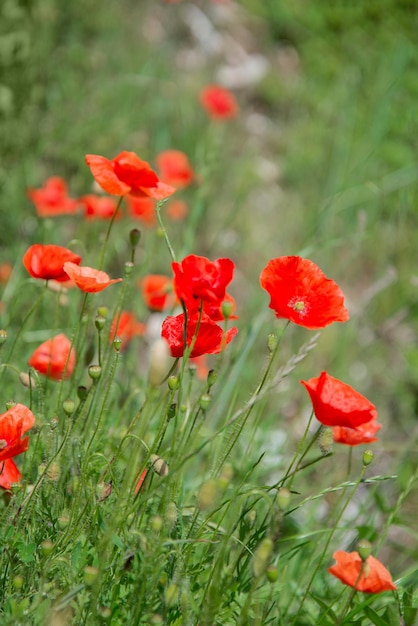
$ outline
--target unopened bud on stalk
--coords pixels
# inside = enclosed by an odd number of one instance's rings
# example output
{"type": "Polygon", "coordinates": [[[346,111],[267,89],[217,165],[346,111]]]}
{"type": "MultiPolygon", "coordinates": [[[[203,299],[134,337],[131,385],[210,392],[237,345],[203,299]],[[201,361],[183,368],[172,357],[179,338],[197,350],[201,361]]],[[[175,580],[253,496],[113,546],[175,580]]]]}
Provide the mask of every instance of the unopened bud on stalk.
{"type": "Polygon", "coordinates": [[[370,465],[373,461],[374,457],[374,454],[372,450],[365,450],[363,454],[363,465],[366,466],[370,465]]]}
{"type": "Polygon", "coordinates": [[[167,381],[169,389],[172,391],[178,390],[180,382],[178,377],[174,375],[171,375],[168,379],[167,381]]]}
{"type": "Polygon", "coordinates": [[[115,351],[119,353],[121,349],[122,343],[123,343],[121,338],[117,336],[113,339],[113,347],[115,351]]]}
{"type": "Polygon", "coordinates": [[[134,264],[131,262],[126,262],[124,266],[124,271],[125,277],[127,277],[131,274],[134,267],[134,264]]]}
{"type": "Polygon", "coordinates": [[[73,400],[72,399],[68,399],[63,402],[63,409],[67,416],[71,416],[73,413],[75,409],[75,404],[73,400]]]}
{"type": "Polygon", "coordinates": [[[149,352],[149,371],[148,378],[150,386],[157,386],[161,384],[164,379],[169,367],[170,357],[170,352],[168,344],[165,339],[161,338],[156,340],[151,346],[149,352]]]}
{"type": "Polygon", "coordinates": [[[95,382],[99,380],[101,375],[101,367],[98,365],[91,365],[88,369],[88,373],[91,379],[95,382]]]}
{"type": "Polygon", "coordinates": [[[95,582],[99,574],[99,570],[96,568],[92,566],[86,566],[84,569],[84,581],[87,587],[91,587],[95,582]]]}
{"type": "Polygon", "coordinates": [[[216,479],[209,479],[204,483],[200,486],[197,496],[197,502],[199,509],[204,511],[209,510],[214,506],[218,498],[218,485],[216,479]]]}
{"type": "Polygon", "coordinates": [[[150,521],[151,523],[151,527],[154,532],[158,532],[162,529],[163,525],[163,519],[161,516],[157,515],[153,517],[152,517],[150,521]]]}
{"type": "Polygon", "coordinates": [[[271,565],[267,568],[266,572],[266,576],[269,582],[273,583],[277,581],[279,575],[279,571],[277,566],[271,565]]]}
{"type": "Polygon", "coordinates": [[[174,418],[176,413],[177,404],[176,403],[172,403],[174,404],[171,404],[167,412],[167,419],[170,420],[174,418]]]}
{"type": "Polygon", "coordinates": [[[207,384],[210,389],[215,383],[217,379],[218,375],[217,371],[213,369],[210,369],[207,378],[207,384]]]}
{"type": "Polygon", "coordinates": [[[81,385],[77,387],[77,395],[80,401],[84,401],[86,399],[88,392],[88,391],[87,387],[81,385]]]}
{"type": "Polygon", "coordinates": [[[273,333],[270,333],[268,336],[268,344],[267,342],[269,352],[272,353],[276,349],[278,340],[277,335],[273,333]]]}
{"type": "Polygon", "coordinates": [[[95,319],[95,325],[96,329],[100,332],[104,327],[106,322],[106,318],[101,316],[97,315],[95,319]]]}
{"type": "Polygon", "coordinates": [[[152,454],[150,457],[150,463],[153,470],[160,476],[167,476],[169,472],[169,469],[167,463],[160,457],[158,455],[152,454]]]}
{"type": "Polygon", "coordinates": [[[25,387],[34,389],[35,387],[36,389],[36,383],[35,381],[28,373],[24,372],[20,372],[19,377],[20,381],[25,387]]]}
{"type": "Polygon", "coordinates": [[[270,560],[273,549],[273,543],[271,539],[265,537],[258,546],[255,552],[252,565],[254,577],[258,577],[265,573],[269,565],[270,560]]]}
{"type": "Polygon", "coordinates": [[[369,541],[365,539],[361,539],[358,543],[357,545],[357,549],[360,556],[363,561],[365,561],[370,555],[372,551],[372,547],[370,542],[369,541]]]}
{"type": "Polygon", "coordinates": [[[0,329],[0,346],[2,346],[6,341],[8,337],[7,331],[3,329],[0,329]]]}
{"type": "Polygon", "coordinates": [[[199,404],[202,411],[206,411],[209,407],[211,402],[211,397],[207,394],[203,394],[200,398],[199,404]]]}
{"type": "Polygon", "coordinates": [[[23,586],[24,580],[22,576],[20,575],[16,575],[13,579],[13,586],[16,590],[20,590],[23,586]]]}
{"type": "Polygon", "coordinates": [[[327,427],[322,429],[318,441],[319,449],[324,456],[330,452],[333,446],[333,436],[331,427],[327,427]]]}
{"type": "Polygon", "coordinates": [[[70,518],[68,514],[62,514],[58,519],[58,526],[60,530],[64,530],[68,527],[70,520],[70,518]]]}
{"type": "Polygon", "coordinates": [[[282,487],[277,491],[276,500],[278,506],[281,511],[283,511],[287,510],[290,501],[291,495],[290,491],[286,487],[282,487]]]}
{"type": "Polygon", "coordinates": [[[99,306],[97,310],[97,316],[102,317],[106,319],[108,314],[108,308],[105,306],[99,306]]]}
{"type": "Polygon", "coordinates": [[[136,248],[140,240],[141,236],[141,232],[139,229],[135,228],[130,230],[129,236],[130,244],[132,248],[136,248]]]}
{"type": "Polygon", "coordinates": [[[226,300],[222,302],[221,308],[221,312],[224,319],[227,320],[229,319],[232,313],[233,306],[232,302],[226,300]]]}
{"type": "Polygon", "coordinates": [[[7,401],[5,407],[6,405],[6,410],[8,411],[16,405],[16,402],[12,400],[8,400],[10,401],[7,401]]]}
{"type": "Polygon", "coordinates": [[[41,544],[41,551],[43,556],[49,556],[49,553],[50,555],[52,551],[54,546],[53,542],[50,540],[44,540],[41,544]]]}

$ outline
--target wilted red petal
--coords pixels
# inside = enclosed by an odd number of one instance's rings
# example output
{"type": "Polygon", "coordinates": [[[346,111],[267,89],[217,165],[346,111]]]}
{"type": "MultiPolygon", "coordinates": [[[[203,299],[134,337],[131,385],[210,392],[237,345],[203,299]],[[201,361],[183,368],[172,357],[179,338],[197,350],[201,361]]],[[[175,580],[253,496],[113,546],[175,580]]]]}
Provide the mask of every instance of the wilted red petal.
{"type": "Polygon", "coordinates": [[[339,426],[332,427],[332,433],[334,441],[337,443],[353,446],[362,444],[366,444],[379,440],[375,435],[381,429],[382,425],[378,423],[376,419],[373,419],[368,422],[362,424],[356,428],[350,428],[339,426]]]}
{"type": "MultiPolygon", "coordinates": [[[[200,321],[196,338],[194,338],[198,322],[198,316],[194,316],[189,321],[187,325],[187,345],[190,346],[194,342],[192,351],[190,355],[191,358],[200,356],[204,354],[215,354],[220,352],[234,337],[238,332],[237,328],[233,327],[225,333],[222,328],[205,316],[200,321]]],[[[182,357],[184,353],[184,313],[174,317],[169,315],[164,321],[162,327],[162,337],[166,340],[169,345],[172,356],[176,358],[182,357]]]]}
{"type": "Polygon", "coordinates": [[[55,245],[50,245],[34,244],[26,251],[23,257],[23,264],[32,277],[48,280],[52,279],[60,282],[64,282],[68,281],[68,276],[63,268],[64,262],[71,262],[77,265],[82,261],[80,256],[63,247],[55,245]]]}
{"type": "Polygon", "coordinates": [[[363,573],[360,575],[363,562],[358,552],[353,552],[349,553],[342,551],[336,551],[332,556],[336,560],[336,564],[329,568],[328,572],[335,576],[345,584],[358,590],[367,593],[379,593],[385,591],[397,589],[388,571],[383,564],[371,555],[366,559],[363,573]]]}
{"type": "Polygon", "coordinates": [[[201,90],[199,98],[202,106],[211,118],[221,120],[232,118],[238,113],[238,104],[233,94],[222,86],[216,85],[210,85],[201,90]]]}
{"type": "Polygon", "coordinates": [[[27,363],[40,373],[54,380],[61,380],[65,371],[65,378],[70,377],[75,367],[76,357],[74,349],[72,349],[69,358],[68,357],[70,351],[71,343],[69,339],[63,334],[59,334],[54,337],[42,343],[33,353],[27,363]]]}
{"type": "Polygon", "coordinates": [[[72,263],[64,263],[64,270],[67,274],[74,282],[81,291],[92,293],[101,291],[111,285],[111,284],[121,282],[123,278],[111,279],[107,273],[87,266],[78,266],[72,263]]]}
{"type": "Polygon", "coordinates": [[[299,381],[304,385],[310,396],[316,418],[323,424],[327,426],[340,426],[348,428],[357,428],[362,425],[373,420],[377,419],[377,414],[376,407],[364,396],[345,383],[331,376],[326,372],[322,372],[319,377],[310,379],[309,381],[299,381]]]}
{"type": "Polygon", "coordinates": [[[344,294],[335,282],[327,278],[320,268],[310,260],[295,256],[286,256],[270,260],[260,275],[260,284],[269,294],[271,299],[269,307],[275,311],[277,317],[286,319],[312,330],[320,329],[334,322],[345,322],[350,318],[344,303],[344,294]]]}
{"type": "Polygon", "coordinates": [[[0,487],[6,490],[10,490],[13,484],[20,482],[22,476],[19,470],[16,465],[12,459],[6,459],[0,466],[0,487]]]}

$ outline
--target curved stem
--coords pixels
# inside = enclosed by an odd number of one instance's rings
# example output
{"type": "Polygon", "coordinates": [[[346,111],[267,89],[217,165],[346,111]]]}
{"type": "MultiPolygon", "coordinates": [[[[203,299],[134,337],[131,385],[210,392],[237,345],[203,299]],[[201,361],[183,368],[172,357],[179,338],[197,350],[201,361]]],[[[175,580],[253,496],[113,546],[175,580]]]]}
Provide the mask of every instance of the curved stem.
{"type": "Polygon", "coordinates": [[[124,196],[121,196],[118,202],[114,212],[110,221],[108,227],[101,253],[98,268],[100,270],[102,269],[109,239],[113,224],[122,202],[124,196]]]}

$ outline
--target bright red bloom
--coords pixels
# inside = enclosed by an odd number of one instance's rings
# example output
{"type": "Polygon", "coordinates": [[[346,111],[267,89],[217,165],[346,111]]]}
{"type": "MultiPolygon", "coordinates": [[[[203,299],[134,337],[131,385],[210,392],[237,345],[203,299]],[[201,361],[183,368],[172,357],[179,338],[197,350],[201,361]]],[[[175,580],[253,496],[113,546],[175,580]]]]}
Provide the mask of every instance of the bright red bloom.
{"type": "Polygon", "coordinates": [[[34,415],[30,409],[24,405],[20,404],[16,404],[4,413],[0,415],[0,462],[10,459],[26,451],[28,447],[29,437],[22,438],[22,435],[34,426],[35,419],[34,415]]]}
{"type": "Polygon", "coordinates": [[[233,278],[234,264],[230,259],[222,258],[212,262],[207,258],[194,255],[189,255],[182,260],[181,263],[173,262],[172,267],[174,274],[174,289],[179,299],[183,301],[187,309],[191,311],[199,308],[201,301],[215,305],[220,305],[225,297],[226,288],[233,278]]]}
{"type": "Polygon", "coordinates": [[[179,150],[164,150],[157,156],[156,161],[161,177],[164,182],[177,188],[183,188],[188,186],[192,183],[194,176],[194,172],[191,166],[188,158],[186,154],[179,150]]]}
{"type": "Polygon", "coordinates": [[[187,216],[188,212],[188,207],[185,201],[179,200],[170,200],[167,205],[165,210],[168,217],[173,221],[178,221],[183,219],[187,216]]]}
{"type": "Polygon", "coordinates": [[[33,353],[27,363],[40,373],[54,380],[61,380],[65,374],[65,378],[70,377],[75,367],[76,357],[74,349],[72,349],[70,354],[71,342],[64,334],[59,334],[42,343],[33,353]]]}
{"type": "MultiPolygon", "coordinates": [[[[188,320],[187,329],[187,346],[190,346],[194,340],[193,348],[190,357],[192,358],[200,356],[204,354],[218,354],[234,337],[239,330],[234,326],[225,333],[221,327],[211,320],[207,316],[203,315],[199,325],[196,339],[194,339],[198,322],[199,315],[195,314],[188,320]]],[[[185,347],[184,344],[184,313],[176,316],[168,316],[164,321],[162,325],[162,336],[168,343],[173,357],[178,358],[183,356],[185,347]]]]}
{"type": "Polygon", "coordinates": [[[199,98],[200,99],[200,103],[210,117],[214,119],[223,120],[231,118],[237,115],[238,111],[238,104],[233,94],[222,86],[216,85],[210,85],[201,90],[199,98]]]}
{"type": "MultiPolygon", "coordinates": [[[[111,198],[104,196],[99,196],[92,194],[83,195],[79,200],[80,204],[85,210],[85,214],[88,219],[96,218],[101,219],[111,219],[117,207],[117,203],[111,198]]],[[[116,217],[116,219],[120,218],[120,212],[116,217]]]]}
{"type": "Polygon", "coordinates": [[[92,293],[101,291],[111,285],[111,284],[121,282],[123,278],[111,279],[107,273],[87,266],[78,266],[73,263],[68,262],[64,264],[65,272],[81,291],[92,293]]]}
{"type": "Polygon", "coordinates": [[[353,446],[363,444],[368,444],[379,439],[374,435],[381,429],[382,425],[377,422],[377,419],[373,419],[368,422],[362,424],[356,428],[348,428],[340,426],[334,426],[332,429],[333,440],[337,443],[353,446]]]}
{"type": "Polygon", "coordinates": [[[336,564],[329,568],[328,572],[335,576],[345,584],[358,590],[367,593],[378,593],[390,590],[397,590],[389,572],[382,563],[371,555],[363,562],[358,552],[354,552],[348,553],[344,551],[336,551],[332,556],[336,560],[336,564]]]}
{"type": "Polygon", "coordinates": [[[65,248],[60,246],[49,244],[51,245],[34,244],[26,251],[23,257],[23,264],[32,277],[48,280],[54,280],[58,282],[64,282],[68,281],[68,276],[63,268],[64,263],[70,262],[76,265],[80,264],[82,259],[80,256],[65,248]]]}
{"type": "Polygon", "coordinates": [[[51,177],[45,181],[44,185],[41,189],[28,188],[27,193],[28,197],[32,200],[40,217],[50,217],[65,214],[73,214],[77,211],[78,201],[68,197],[67,186],[64,180],[59,177],[51,177]]]}
{"type": "Polygon", "coordinates": [[[145,334],[145,325],[137,320],[134,314],[128,311],[122,311],[120,315],[115,315],[111,325],[109,336],[109,341],[111,344],[116,336],[122,338],[121,350],[125,349],[130,342],[135,336],[145,334]]]}
{"type": "Polygon", "coordinates": [[[310,260],[295,256],[285,256],[270,260],[261,273],[260,278],[261,285],[269,294],[271,298],[269,307],[274,310],[278,318],[284,318],[312,330],[320,329],[334,322],[346,322],[349,318],[349,314],[344,305],[344,294],[335,282],[327,278],[320,268],[310,260]]]}
{"type": "Polygon", "coordinates": [[[1,463],[0,464],[0,487],[6,490],[10,490],[12,485],[19,482],[22,476],[19,470],[16,465],[12,459],[8,459],[1,463]]]}
{"type": "Polygon", "coordinates": [[[123,151],[111,160],[101,156],[88,154],[85,158],[97,183],[108,193],[112,195],[125,195],[129,193],[149,196],[158,201],[167,198],[175,192],[174,188],[160,181],[157,175],[151,168],[147,162],[143,161],[133,152],[123,151]]]}
{"type": "Polygon", "coordinates": [[[151,274],[146,276],[140,281],[137,282],[141,287],[142,295],[145,303],[148,308],[154,311],[162,311],[173,306],[176,302],[176,298],[173,292],[173,283],[172,279],[164,275],[157,275],[151,274]]]}
{"type": "Polygon", "coordinates": [[[327,426],[341,426],[347,428],[355,429],[373,420],[377,419],[377,414],[376,407],[364,396],[352,388],[352,387],[333,377],[324,371],[316,378],[312,378],[308,381],[299,381],[304,385],[310,396],[316,418],[323,424],[327,426]]]}
{"type": "Polygon", "coordinates": [[[154,226],[157,221],[155,210],[155,201],[153,198],[146,196],[135,196],[127,194],[125,198],[129,213],[130,216],[135,219],[139,219],[148,226],[154,226]]]}

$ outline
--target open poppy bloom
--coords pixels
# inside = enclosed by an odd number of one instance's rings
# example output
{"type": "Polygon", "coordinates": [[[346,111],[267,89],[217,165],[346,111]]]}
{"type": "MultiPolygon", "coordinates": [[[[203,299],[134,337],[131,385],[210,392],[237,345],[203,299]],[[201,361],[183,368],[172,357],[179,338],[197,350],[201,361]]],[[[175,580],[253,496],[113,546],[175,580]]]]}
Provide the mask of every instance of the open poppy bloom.
{"type": "Polygon", "coordinates": [[[79,266],[67,261],[64,265],[64,270],[70,279],[73,280],[76,285],[81,291],[92,293],[101,291],[111,285],[111,284],[121,282],[123,278],[111,279],[107,273],[87,266],[79,266]]]}
{"type": "Polygon", "coordinates": [[[33,353],[27,363],[41,374],[42,374],[53,380],[61,380],[64,375],[66,379],[71,376],[75,366],[76,356],[73,348],[70,354],[71,342],[65,335],[61,333],[42,343],[33,353]]]}
{"type": "Polygon", "coordinates": [[[64,282],[68,281],[68,276],[63,268],[64,263],[70,262],[78,266],[81,262],[82,258],[68,249],[63,247],[51,244],[50,245],[34,244],[26,251],[23,257],[23,264],[32,277],[47,280],[54,280],[58,282],[64,282]]]}
{"type": "Polygon", "coordinates": [[[172,187],[160,181],[157,175],[151,168],[147,162],[143,161],[133,152],[123,151],[114,158],[110,160],[102,156],[88,154],[85,158],[97,183],[108,193],[112,195],[117,195],[136,194],[149,196],[158,201],[162,200],[173,194],[176,190],[172,187]]]}
{"type": "Polygon", "coordinates": [[[77,210],[78,204],[77,200],[73,199],[68,196],[67,186],[64,180],[60,177],[50,177],[45,182],[43,187],[39,189],[29,188],[26,193],[35,206],[37,212],[40,217],[51,217],[66,214],[74,214],[77,210]]]}
{"type": "Polygon", "coordinates": [[[310,396],[316,418],[324,425],[333,427],[338,426],[354,429],[358,428],[362,425],[377,419],[377,414],[376,407],[364,396],[345,383],[331,376],[325,371],[316,378],[312,378],[308,381],[299,381],[304,385],[310,396]]]}
{"type": "Polygon", "coordinates": [[[157,222],[155,210],[155,200],[148,196],[138,196],[127,194],[125,199],[130,217],[136,219],[140,219],[146,226],[154,226],[157,222]]]}
{"type": "Polygon", "coordinates": [[[173,289],[173,280],[165,275],[151,274],[144,277],[142,280],[138,281],[138,284],[141,288],[142,296],[147,307],[151,310],[160,312],[173,306],[176,302],[176,298],[173,289]]]}
{"type": "Polygon", "coordinates": [[[209,303],[213,305],[220,305],[225,297],[226,288],[233,278],[234,266],[233,261],[227,258],[222,258],[212,262],[207,258],[194,255],[189,255],[182,260],[181,263],[173,262],[172,267],[174,274],[174,289],[179,299],[183,301],[187,309],[191,311],[199,309],[201,301],[209,303]]]}
{"type": "MultiPolygon", "coordinates": [[[[111,198],[104,196],[99,196],[92,194],[88,194],[83,196],[79,199],[80,205],[84,208],[86,217],[89,219],[111,219],[113,216],[117,207],[117,203],[111,198]]],[[[116,219],[120,218],[120,214],[118,214],[116,219]]]]}
{"type": "Polygon", "coordinates": [[[194,173],[187,156],[185,153],[179,150],[165,150],[158,154],[156,161],[161,178],[164,182],[177,188],[183,188],[189,186],[192,182],[194,177],[194,173]]]}
{"type": "Polygon", "coordinates": [[[349,318],[349,314],[344,304],[344,294],[335,282],[327,278],[320,268],[310,260],[295,256],[285,256],[270,260],[260,275],[260,284],[269,294],[271,298],[269,307],[275,311],[277,317],[286,319],[312,330],[323,328],[334,322],[346,322],[349,318]]]}
{"type": "Polygon", "coordinates": [[[238,112],[238,104],[233,94],[222,86],[216,85],[210,85],[201,90],[199,98],[200,103],[206,112],[212,119],[224,120],[235,117],[238,112]]]}
{"type": "Polygon", "coordinates": [[[355,428],[350,428],[339,426],[332,427],[332,432],[333,440],[337,443],[339,443],[352,446],[371,443],[379,439],[374,435],[381,429],[382,425],[377,422],[377,419],[373,419],[355,428]]]}
{"type": "MultiPolygon", "coordinates": [[[[222,328],[205,315],[203,315],[198,326],[199,315],[195,314],[188,320],[187,329],[187,347],[193,343],[193,348],[189,356],[192,358],[200,356],[204,354],[217,354],[228,344],[229,344],[238,332],[237,328],[233,327],[225,333],[222,328]]],[[[162,336],[167,342],[170,347],[171,355],[176,358],[182,357],[185,349],[184,342],[184,313],[176,316],[168,316],[164,321],[162,325],[162,336]]]]}
{"type": "Polygon", "coordinates": [[[367,593],[378,593],[390,590],[397,590],[389,572],[382,563],[371,555],[363,562],[358,552],[354,552],[336,551],[332,556],[336,560],[336,564],[329,568],[328,572],[335,576],[345,584],[359,591],[367,593]]]}
{"type": "Polygon", "coordinates": [[[130,342],[135,336],[145,334],[145,325],[139,322],[136,318],[134,314],[128,311],[122,311],[120,315],[115,316],[112,322],[109,335],[109,342],[112,343],[116,336],[122,339],[121,350],[125,349],[130,342]]]}
{"type": "Polygon", "coordinates": [[[12,484],[19,482],[21,475],[12,458],[26,451],[28,447],[29,437],[22,438],[23,434],[34,426],[35,420],[34,415],[30,409],[24,405],[20,404],[16,404],[0,416],[0,487],[9,490],[12,484]]]}

